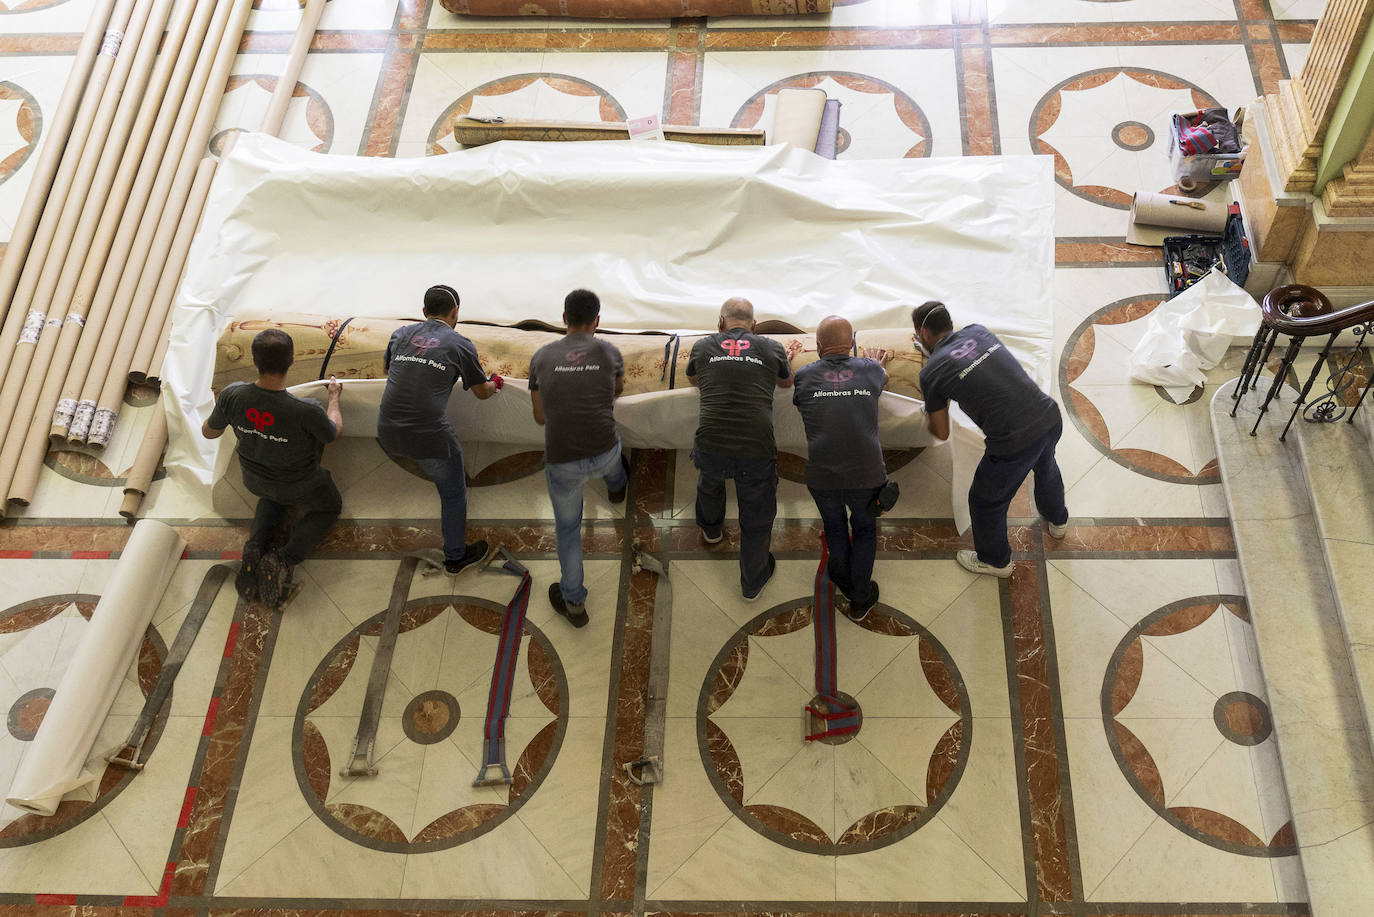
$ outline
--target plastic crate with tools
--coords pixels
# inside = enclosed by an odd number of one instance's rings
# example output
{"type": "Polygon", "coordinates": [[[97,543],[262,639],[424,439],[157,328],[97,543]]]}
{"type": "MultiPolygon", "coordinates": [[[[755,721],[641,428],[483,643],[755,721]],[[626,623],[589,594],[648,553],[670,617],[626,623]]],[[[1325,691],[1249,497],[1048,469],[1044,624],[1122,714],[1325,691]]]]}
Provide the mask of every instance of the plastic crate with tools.
{"type": "Polygon", "coordinates": [[[1229,205],[1228,219],[1222,235],[1186,235],[1165,237],[1163,241],[1164,269],[1171,299],[1214,269],[1219,269],[1239,286],[1244,286],[1249,273],[1251,258],[1249,244],[1246,238],[1238,203],[1229,205]]]}
{"type": "Polygon", "coordinates": [[[1189,192],[1208,182],[1227,181],[1238,177],[1244,164],[1245,152],[1241,131],[1245,115],[1244,109],[1239,109],[1230,117],[1224,108],[1172,114],[1170,131],[1170,157],[1175,181],[1183,192],[1189,192]]]}

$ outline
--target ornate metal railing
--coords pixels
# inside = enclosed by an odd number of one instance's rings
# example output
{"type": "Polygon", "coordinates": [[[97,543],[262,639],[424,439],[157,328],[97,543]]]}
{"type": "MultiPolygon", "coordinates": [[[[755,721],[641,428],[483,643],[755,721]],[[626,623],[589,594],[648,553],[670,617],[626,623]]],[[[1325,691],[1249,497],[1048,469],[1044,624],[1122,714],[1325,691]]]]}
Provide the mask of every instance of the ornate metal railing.
{"type": "Polygon", "coordinates": [[[1242,393],[1257,388],[1259,377],[1268,363],[1279,337],[1285,335],[1289,339],[1250,434],[1256,435],[1260,422],[1294,368],[1302,346],[1308,338],[1329,336],[1300,391],[1279,440],[1284,440],[1294,420],[1301,412],[1309,422],[1352,422],[1374,383],[1374,378],[1368,379],[1353,405],[1346,404],[1349,392],[1361,382],[1359,374],[1369,350],[1367,345],[1374,326],[1374,301],[1335,311],[1326,296],[1312,286],[1288,285],[1272,289],[1261,303],[1262,320],[1248,353],[1242,374],[1232,395],[1234,401],[1231,416],[1235,415],[1242,393]],[[1354,338],[1354,345],[1348,356],[1334,366],[1330,365],[1331,354],[1338,338],[1348,330],[1354,338]],[[1324,368],[1329,370],[1325,393],[1309,403],[1308,397],[1324,368]]]}

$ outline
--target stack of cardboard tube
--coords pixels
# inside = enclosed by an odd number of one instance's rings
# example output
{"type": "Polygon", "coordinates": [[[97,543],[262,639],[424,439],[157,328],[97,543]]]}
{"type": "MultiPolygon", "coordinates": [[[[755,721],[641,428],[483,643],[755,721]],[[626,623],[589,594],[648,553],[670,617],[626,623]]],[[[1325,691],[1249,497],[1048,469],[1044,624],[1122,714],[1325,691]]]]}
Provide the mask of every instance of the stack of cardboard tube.
{"type": "MultiPolygon", "coordinates": [[[[47,450],[54,442],[108,446],[129,381],[157,381],[170,332],[171,307],[218,161],[206,155],[215,119],[253,5],[252,0],[97,0],[67,83],[48,129],[0,271],[0,518],[13,505],[30,503],[47,450]]],[[[261,129],[278,133],[326,1],[309,0],[261,129]]],[[[158,404],[128,477],[123,515],[135,515],[166,445],[166,421],[158,404]]]]}

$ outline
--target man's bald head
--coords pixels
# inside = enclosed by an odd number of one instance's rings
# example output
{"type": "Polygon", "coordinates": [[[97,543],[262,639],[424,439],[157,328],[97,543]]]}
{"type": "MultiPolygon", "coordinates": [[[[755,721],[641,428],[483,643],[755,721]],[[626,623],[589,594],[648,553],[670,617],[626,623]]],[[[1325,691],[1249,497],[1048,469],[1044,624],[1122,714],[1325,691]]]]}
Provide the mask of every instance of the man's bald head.
{"type": "Polygon", "coordinates": [[[823,357],[835,353],[848,353],[853,347],[853,331],[851,323],[843,317],[832,315],[823,319],[818,325],[816,335],[819,355],[823,357]]]}
{"type": "Polygon", "coordinates": [[[720,331],[726,331],[738,328],[742,328],[752,331],[755,323],[754,314],[754,307],[750,301],[742,297],[733,297],[725,301],[721,308],[718,326],[720,331]]]}

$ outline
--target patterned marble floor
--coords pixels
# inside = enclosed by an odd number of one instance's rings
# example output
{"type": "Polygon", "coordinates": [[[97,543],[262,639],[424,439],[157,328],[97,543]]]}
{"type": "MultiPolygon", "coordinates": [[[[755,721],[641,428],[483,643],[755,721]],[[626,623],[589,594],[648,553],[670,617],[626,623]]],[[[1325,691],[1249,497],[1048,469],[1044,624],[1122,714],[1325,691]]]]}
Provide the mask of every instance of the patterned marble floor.
{"type": "MultiPolygon", "coordinates": [[[[1170,187],[1164,144],[1169,111],[1204,103],[1243,104],[1300,68],[1321,0],[839,0],[829,18],[637,22],[459,20],[430,0],[330,0],[283,133],[299,145],[341,155],[422,156],[453,150],[449,124],[465,112],[608,121],[658,112],[673,123],[767,125],[778,88],[817,85],[843,100],[843,158],[1037,153],[1055,156],[1058,190],[1054,390],[1069,420],[1060,452],[1073,522],[1064,543],[1047,540],[1023,495],[1012,509],[1016,575],[1004,584],[967,575],[951,561],[962,539],[948,520],[949,454],[941,447],[888,455],[904,501],[881,525],[878,573],[885,602],[862,626],[839,621],[839,684],[865,711],[861,732],[844,745],[803,744],[799,714],[813,692],[810,593],[819,529],[794,456],[783,456],[777,578],[754,605],[738,597],[734,528],[720,547],[701,549],[691,519],[692,472],[684,454],[636,452],[628,516],[588,488],[589,628],[571,630],[543,598],[557,565],[539,452],[470,446],[474,527],[521,554],[536,580],[509,726],[510,788],[473,789],[498,608],[514,582],[493,573],[414,579],[384,703],[377,778],[340,777],[400,555],[437,541],[437,503],[429,487],[366,440],[342,441],[326,455],[344,494],[345,518],[304,570],[303,593],[281,617],[222,594],[179,680],[147,769],[133,778],[115,770],[49,820],[0,808],[0,909],[15,914],[458,911],[501,914],[910,913],[954,915],[1306,915],[1306,895],[1207,418],[1210,385],[1182,403],[1127,378],[1124,362],[1165,288],[1155,253],[1122,244],[1130,192],[1170,187]],[[639,755],[653,620],[672,609],[665,784],[649,790],[629,782],[621,766],[639,755]],[[636,542],[669,560],[672,605],[629,562],[636,542]]],[[[131,397],[115,442],[101,455],[71,452],[51,457],[32,508],[0,523],[0,784],[7,785],[128,531],[114,512],[149,406],[131,397]]],[[[7,238],[92,0],[0,0],[0,242],[7,238]]],[[[99,741],[112,745],[129,726],[208,567],[237,555],[252,502],[232,475],[208,499],[156,482],[147,514],[176,524],[190,545],[99,741]]],[[[298,15],[297,0],[259,0],[217,122],[217,134],[255,124],[273,86],[298,15]]]]}

